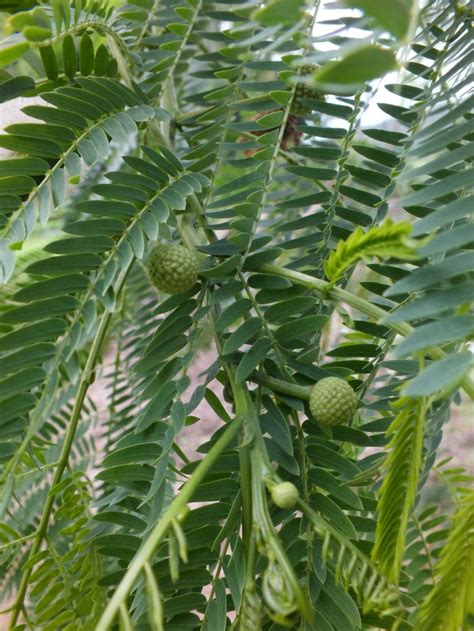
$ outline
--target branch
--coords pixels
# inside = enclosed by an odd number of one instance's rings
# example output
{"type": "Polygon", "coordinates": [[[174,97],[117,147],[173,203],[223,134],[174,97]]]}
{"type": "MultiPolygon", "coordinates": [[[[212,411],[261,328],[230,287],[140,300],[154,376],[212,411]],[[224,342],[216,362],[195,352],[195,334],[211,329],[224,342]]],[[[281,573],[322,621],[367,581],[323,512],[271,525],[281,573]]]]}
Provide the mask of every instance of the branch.
{"type": "Polygon", "coordinates": [[[271,377],[261,372],[254,372],[248,379],[269,388],[274,391],[296,398],[304,400],[308,400],[310,396],[310,392],[311,388],[306,386],[301,386],[294,383],[290,383],[276,378],[271,377]]]}

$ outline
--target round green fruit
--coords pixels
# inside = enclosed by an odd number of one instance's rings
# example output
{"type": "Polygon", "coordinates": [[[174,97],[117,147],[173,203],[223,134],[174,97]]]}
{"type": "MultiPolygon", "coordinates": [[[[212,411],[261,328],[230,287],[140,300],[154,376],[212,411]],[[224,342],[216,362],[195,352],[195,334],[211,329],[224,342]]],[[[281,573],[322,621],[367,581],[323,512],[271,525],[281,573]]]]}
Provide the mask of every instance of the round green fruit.
{"type": "Polygon", "coordinates": [[[153,285],[162,291],[171,294],[178,294],[188,290],[196,284],[198,273],[198,262],[194,253],[187,248],[179,245],[169,244],[162,244],[155,247],[151,253],[147,265],[150,278],[153,285]]]}
{"type": "Polygon", "coordinates": [[[351,386],[345,380],[335,377],[328,377],[320,380],[313,387],[310,394],[309,405],[312,416],[318,421],[327,425],[337,425],[349,423],[353,417],[357,407],[357,396],[351,386]]]}
{"type": "Polygon", "coordinates": [[[273,500],[278,507],[285,509],[289,509],[294,507],[298,501],[299,495],[298,491],[295,485],[289,482],[283,482],[275,485],[271,490],[271,495],[273,500]]]}

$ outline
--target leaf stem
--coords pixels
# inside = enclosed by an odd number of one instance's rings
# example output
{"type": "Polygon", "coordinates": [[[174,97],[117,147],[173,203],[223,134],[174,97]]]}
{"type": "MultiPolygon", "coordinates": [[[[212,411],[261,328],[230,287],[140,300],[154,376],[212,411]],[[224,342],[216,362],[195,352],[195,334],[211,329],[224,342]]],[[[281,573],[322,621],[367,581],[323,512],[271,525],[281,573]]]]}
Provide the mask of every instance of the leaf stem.
{"type": "Polygon", "coordinates": [[[261,372],[254,372],[249,378],[249,380],[267,387],[276,392],[279,392],[303,400],[308,400],[310,395],[311,388],[306,386],[302,386],[275,378],[269,376],[261,372]]]}
{"type": "MultiPolygon", "coordinates": [[[[8,542],[4,544],[0,545],[0,551],[2,551],[12,546],[20,544],[30,540],[35,537],[35,533],[32,533],[32,534],[24,536],[14,540],[8,542]]],[[[1,610],[0,613],[2,613],[1,610]]]]}

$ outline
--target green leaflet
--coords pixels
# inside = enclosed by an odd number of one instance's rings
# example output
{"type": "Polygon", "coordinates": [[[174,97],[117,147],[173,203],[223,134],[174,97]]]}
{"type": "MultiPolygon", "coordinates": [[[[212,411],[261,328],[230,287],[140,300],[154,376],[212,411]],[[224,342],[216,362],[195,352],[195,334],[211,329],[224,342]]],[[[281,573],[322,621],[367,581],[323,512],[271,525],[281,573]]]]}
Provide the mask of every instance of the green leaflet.
{"type": "Polygon", "coordinates": [[[420,326],[395,348],[394,356],[398,358],[407,356],[429,347],[440,346],[448,342],[454,342],[471,336],[474,331],[474,324],[470,315],[461,315],[457,316],[449,316],[434,322],[420,326]]]}
{"type": "Polygon", "coordinates": [[[301,18],[305,5],[304,0],[270,0],[267,6],[264,7],[255,11],[252,17],[264,26],[283,25],[294,24],[297,20],[301,18]]]}
{"type": "Polygon", "coordinates": [[[320,70],[315,73],[313,78],[315,86],[329,92],[342,93],[352,93],[365,82],[383,75],[396,67],[397,63],[395,55],[391,50],[370,44],[345,53],[343,58],[326,65],[320,70]]]}
{"type": "Polygon", "coordinates": [[[430,396],[444,389],[458,385],[460,380],[467,375],[474,364],[474,360],[471,353],[468,351],[463,353],[457,353],[449,355],[444,359],[432,363],[426,368],[420,372],[418,376],[407,384],[404,388],[404,394],[411,397],[422,396],[430,396]]]}
{"type": "Polygon", "coordinates": [[[416,2],[413,0],[397,0],[393,3],[380,3],[375,0],[344,0],[344,3],[351,7],[361,9],[367,17],[372,18],[378,26],[388,31],[398,39],[403,39],[407,35],[416,10],[416,2]]]}

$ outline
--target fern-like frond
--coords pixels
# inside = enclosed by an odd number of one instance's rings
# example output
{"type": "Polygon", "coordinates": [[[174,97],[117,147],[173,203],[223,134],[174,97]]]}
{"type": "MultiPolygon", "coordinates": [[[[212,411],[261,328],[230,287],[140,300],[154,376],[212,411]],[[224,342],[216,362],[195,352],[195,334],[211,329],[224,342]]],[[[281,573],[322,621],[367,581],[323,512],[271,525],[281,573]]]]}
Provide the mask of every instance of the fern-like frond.
{"type": "Polygon", "coordinates": [[[408,237],[412,227],[408,222],[394,223],[391,219],[387,219],[382,225],[372,227],[366,233],[359,227],[351,234],[347,240],[339,242],[336,249],[331,252],[324,266],[325,274],[332,283],[340,279],[348,268],[359,260],[369,260],[373,257],[387,258],[392,257],[410,260],[416,258],[416,250],[413,243],[409,242],[408,237]]]}
{"type": "Polygon", "coordinates": [[[66,87],[42,95],[43,100],[55,106],[29,105],[24,108],[25,113],[44,122],[15,124],[7,128],[8,134],[0,136],[0,145],[25,156],[5,161],[9,187],[6,191],[10,201],[2,229],[2,241],[5,245],[4,255],[0,260],[3,271],[3,283],[10,277],[13,267],[14,249],[32,233],[38,219],[43,223],[47,221],[51,213],[63,203],[66,193],[67,178],[78,178],[84,165],[91,166],[100,161],[107,160],[110,152],[109,145],[114,141],[126,146],[138,131],[137,122],[152,119],[155,115],[154,109],[139,95],[113,79],[88,78],[80,80],[81,87],[66,87]],[[28,173],[40,176],[39,183],[30,177],[28,173]]]}
{"type": "Polygon", "coordinates": [[[384,464],[385,476],[379,492],[378,509],[378,516],[374,547],[372,551],[372,558],[380,567],[382,571],[391,581],[398,583],[405,546],[405,537],[411,512],[417,491],[421,468],[424,430],[425,403],[416,401],[412,402],[408,401],[397,415],[387,432],[391,439],[387,447],[389,455],[384,464]]]}
{"type": "MultiPolygon", "coordinates": [[[[39,433],[31,443],[31,456],[25,458],[22,469],[13,480],[14,499],[8,502],[8,512],[0,524],[0,528],[14,529],[18,535],[6,545],[4,554],[13,553],[15,562],[5,567],[0,566],[0,592],[7,594],[13,590],[18,581],[19,570],[29,550],[29,542],[34,536],[36,522],[46,500],[54,469],[59,457],[62,444],[71,413],[72,401],[77,394],[77,384],[65,384],[57,389],[55,402],[39,433]]],[[[74,472],[88,471],[94,467],[97,456],[97,444],[95,436],[98,418],[92,402],[86,399],[69,461],[69,467],[74,472]]],[[[10,457],[15,449],[10,449],[9,454],[3,447],[3,459],[10,457]]]]}
{"type": "MultiPolygon", "coordinates": [[[[53,47],[58,42],[62,44],[64,56],[64,71],[67,77],[71,68],[75,68],[78,61],[75,46],[72,42],[72,36],[79,32],[85,32],[89,29],[108,33],[112,37],[120,39],[119,34],[114,32],[110,27],[111,17],[114,10],[113,3],[109,2],[98,3],[90,0],[79,0],[72,6],[68,0],[57,0],[50,6],[37,7],[33,10],[15,12],[9,18],[7,22],[8,31],[14,33],[3,40],[0,52],[0,67],[10,64],[27,53],[30,49],[37,50],[40,54],[49,78],[56,79],[58,75],[58,65],[53,47]]],[[[124,45],[122,49],[124,54],[128,55],[124,45]]],[[[85,64],[83,59],[80,64],[85,64]]]]}
{"type": "Polygon", "coordinates": [[[400,592],[397,586],[389,581],[379,571],[362,550],[348,538],[302,501],[303,510],[312,523],[316,532],[322,538],[321,558],[322,562],[334,568],[336,582],[341,581],[346,587],[350,586],[354,591],[364,613],[371,611],[377,612],[383,616],[398,616],[402,610],[400,599],[400,592]]]}
{"type": "Polygon", "coordinates": [[[422,604],[418,613],[416,629],[420,631],[457,631],[463,624],[467,615],[474,613],[474,491],[470,490],[466,492],[453,519],[448,539],[442,550],[440,557],[435,569],[435,585],[422,604]]]}
{"type": "Polygon", "coordinates": [[[58,497],[58,506],[54,516],[55,522],[52,533],[52,538],[47,541],[46,548],[28,561],[27,567],[33,567],[31,598],[34,604],[34,625],[43,628],[54,625],[56,629],[65,628],[69,625],[78,628],[92,628],[105,604],[106,593],[104,587],[99,585],[102,569],[99,555],[88,540],[90,530],[88,513],[91,503],[89,482],[82,472],[76,472],[60,483],[60,487],[51,489],[58,497]],[[53,535],[57,542],[52,541],[53,535]]]}

